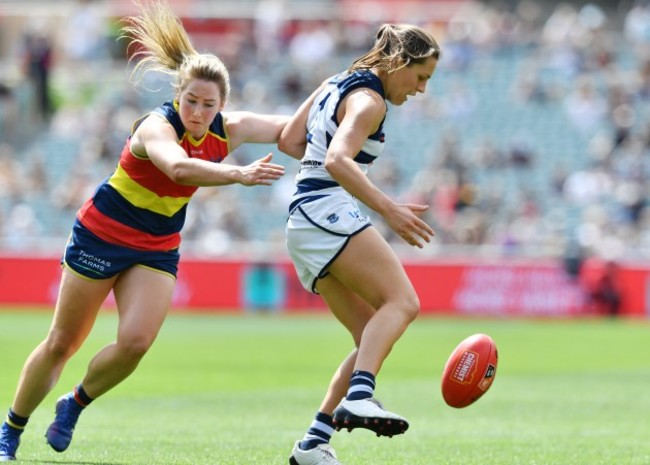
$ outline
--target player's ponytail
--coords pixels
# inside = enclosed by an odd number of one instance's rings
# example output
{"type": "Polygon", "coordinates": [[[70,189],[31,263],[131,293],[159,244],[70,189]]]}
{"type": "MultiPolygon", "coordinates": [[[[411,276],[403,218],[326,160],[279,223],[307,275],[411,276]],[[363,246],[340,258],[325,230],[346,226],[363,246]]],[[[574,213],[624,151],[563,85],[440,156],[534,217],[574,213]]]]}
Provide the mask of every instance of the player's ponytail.
{"type": "Polygon", "coordinates": [[[363,56],[354,61],[348,71],[352,72],[361,69],[367,69],[374,68],[389,72],[393,72],[405,66],[420,63],[431,57],[439,60],[440,54],[440,48],[433,36],[419,27],[406,24],[384,24],[379,28],[373,48],[363,56]]]}
{"type": "Polygon", "coordinates": [[[151,71],[163,72],[174,77],[173,85],[178,93],[182,91],[190,79],[201,79],[217,83],[221,93],[222,101],[224,105],[230,93],[229,73],[222,61],[216,56],[212,54],[202,54],[196,51],[180,20],[171,9],[165,0],[156,0],[145,5],[138,4],[141,14],[127,18],[128,22],[122,29],[122,37],[128,37],[131,41],[129,48],[132,53],[130,59],[138,59],[131,73],[132,82],[139,83],[146,72],[151,71]]]}

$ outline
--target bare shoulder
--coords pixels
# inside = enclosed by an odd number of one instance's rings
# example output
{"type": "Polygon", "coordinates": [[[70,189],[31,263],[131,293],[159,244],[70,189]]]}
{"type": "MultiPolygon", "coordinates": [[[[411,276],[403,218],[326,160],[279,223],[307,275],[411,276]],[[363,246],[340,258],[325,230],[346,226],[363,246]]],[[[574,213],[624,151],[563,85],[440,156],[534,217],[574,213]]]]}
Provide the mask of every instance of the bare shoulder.
{"type": "Polygon", "coordinates": [[[347,98],[353,105],[365,108],[372,109],[376,108],[385,112],[386,106],[384,98],[376,91],[365,87],[353,90],[347,97],[347,98]]]}
{"type": "Polygon", "coordinates": [[[345,118],[354,118],[355,120],[362,119],[374,125],[378,126],[386,115],[387,108],[384,99],[376,91],[366,88],[361,88],[353,91],[345,98],[345,102],[340,108],[339,120],[341,121],[345,118]]]}
{"type": "Polygon", "coordinates": [[[159,141],[168,139],[176,144],[176,135],[172,126],[159,114],[151,113],[144,119],[134,132],[131,138],[131,152],[136,155],[145,156],[147,155],[146,147],[148,142],[155,141],[159,141]]]}
{"type": "Polygon", "coordinates": [[[241,132],[245,129],[247,124],[254,120],[254,114],[247,111],[225,111],[220,114],[222,114],[224,126],[230,138],[238,138],[241,132]]]}
{"type": "Polygon", "coordinates": [[[224,122],[227,127],[233,127],[245,123],[247,119],[254,117],[254,113],[248,111],[238,110],[236,111],[223,111],[221,112],[224,122]]]}

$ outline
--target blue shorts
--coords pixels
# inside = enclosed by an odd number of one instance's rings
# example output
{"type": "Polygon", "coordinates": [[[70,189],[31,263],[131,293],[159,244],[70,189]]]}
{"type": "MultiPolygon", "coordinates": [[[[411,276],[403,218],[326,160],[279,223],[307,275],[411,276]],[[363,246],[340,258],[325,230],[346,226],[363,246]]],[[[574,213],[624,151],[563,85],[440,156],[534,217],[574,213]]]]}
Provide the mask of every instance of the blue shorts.
{"type": "Polygon", "coordinates": [[[63,256],[61,263],[83,277],[91,279],[103,279],[110,278],[133,266],[142,266],[171,275],[176,278],[180,255],[178,249],[167,251],[146,251],[129,248],[107,242],[98,237],[82,225],[79,221],[76,219],[63,256]]]}

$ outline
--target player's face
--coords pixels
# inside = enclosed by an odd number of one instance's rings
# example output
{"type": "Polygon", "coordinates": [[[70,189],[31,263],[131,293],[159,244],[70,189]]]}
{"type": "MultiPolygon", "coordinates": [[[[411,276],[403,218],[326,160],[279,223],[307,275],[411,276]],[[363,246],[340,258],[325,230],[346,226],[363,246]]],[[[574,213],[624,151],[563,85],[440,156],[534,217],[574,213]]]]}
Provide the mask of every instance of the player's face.
{"type": "Polygon", "coordinates": [[[426,88],[426,84],[433,74],[437,65],[437,60],[431,56],[425,62],[404,67],[388,75],[386,83],[386,99],[394,105],[400,105],[407,101],[408,96],[413,96],[418,93],[424,93],[426,88]]]}
{"type": "Polygon", "coordinates": [[[178,99],[179,103],[179,113],[182,123],[189,134],[195,139],[201,139],[206,133],[210,125],[218,112],[222,109],[223,105],[221,99],[218,85],[214,82],[197,79],[193,79],[180,94],[178,99]]]}

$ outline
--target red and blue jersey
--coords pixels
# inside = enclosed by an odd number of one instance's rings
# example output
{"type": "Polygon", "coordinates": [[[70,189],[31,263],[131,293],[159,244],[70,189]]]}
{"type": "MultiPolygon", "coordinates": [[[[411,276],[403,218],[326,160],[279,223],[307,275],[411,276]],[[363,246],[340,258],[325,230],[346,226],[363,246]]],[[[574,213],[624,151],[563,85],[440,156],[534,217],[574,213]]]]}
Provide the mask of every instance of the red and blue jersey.
{"type": "MultiPolygon", "coordinates": [[[[121,154],[117,169],[98,187],[93,196],[78,210],[77,217],[81,224],[97,236],[107,242],[140,250],[165,251],[178,248],[181,241],[180,233],[185,221],[187,205],[198,187],[176,184],[148,158],[136,155],[130,150],[131,137],[129,137],[121,154]]],[[[230,146],[222,114],[218,113],[203,138],[196,140],[184,129],[175,102],[167,102],[152,112],[161,115],[175,129],[179,143],[190,157],[219,163],[229,154],[230,146]]],[[[146,115],[134,123],[131,136],[144,119],[146,115]]]]}

